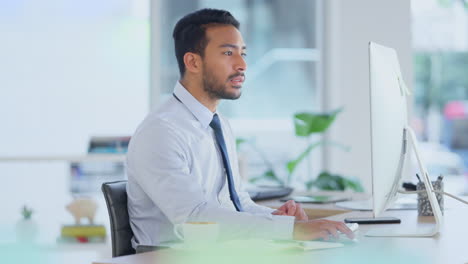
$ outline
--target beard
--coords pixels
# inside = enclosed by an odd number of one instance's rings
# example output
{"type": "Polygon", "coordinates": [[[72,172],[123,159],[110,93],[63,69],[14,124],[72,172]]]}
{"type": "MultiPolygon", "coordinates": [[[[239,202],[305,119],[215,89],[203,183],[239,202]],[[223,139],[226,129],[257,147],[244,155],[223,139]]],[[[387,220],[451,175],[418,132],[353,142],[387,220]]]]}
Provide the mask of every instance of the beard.
{"type": "MultiPolygon", "coordinates": [[[[218,80],[216,77],[209,73],[211,71],[205,71],[203,75],[203,87],[204,91],[208,93],[211,98],[217,99],[221,99],[236,100],[241,96],[241,92],[237,93],[229,92],[228,89],[229,89],[228,84],[229,80],[233,78],[244,74],[236,74],[229,76],[225,83],[218,80]]],[[[236,89],[241,89],[241,87],[236,87],[232,87],[236,89]]]]}

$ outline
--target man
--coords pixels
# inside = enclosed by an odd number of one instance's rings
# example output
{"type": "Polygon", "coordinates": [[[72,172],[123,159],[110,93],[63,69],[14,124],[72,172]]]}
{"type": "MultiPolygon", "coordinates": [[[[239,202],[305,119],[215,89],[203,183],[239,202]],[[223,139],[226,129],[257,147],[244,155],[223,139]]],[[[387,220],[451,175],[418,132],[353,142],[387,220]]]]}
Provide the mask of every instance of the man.
{"type": "Polygon", "coordinates": [[[330,236],[336,236],[338,230],[352,237],[352,233],[343,223],[325,220],[308,221],[307,217],[300,205],[290,201],[275,210],[255,204],[243,189],[240,179],[234,137],[228,122],[216,110],[220,99],[236,99],[240,97],[247,66],[245,60],[246,48],[239,30],[239,22],[227,11],[211,9],[204,9],[187,15],[176,24],[173,34],[176,56],[181,76],[180,81],[176,83],[172,97],[157,110],[149,114],[136,131],[130,143],[127,158],[128,190],[128,207],[131,225],[134,233],[133,246],[144,245],[160,245],[177,239],[172,231],[175,224],[192,221],[207,221],[219,223],[222,238],[231,239],[235,238],[298,239],[304,240],[321,238],[327,240],[330,236]]]}

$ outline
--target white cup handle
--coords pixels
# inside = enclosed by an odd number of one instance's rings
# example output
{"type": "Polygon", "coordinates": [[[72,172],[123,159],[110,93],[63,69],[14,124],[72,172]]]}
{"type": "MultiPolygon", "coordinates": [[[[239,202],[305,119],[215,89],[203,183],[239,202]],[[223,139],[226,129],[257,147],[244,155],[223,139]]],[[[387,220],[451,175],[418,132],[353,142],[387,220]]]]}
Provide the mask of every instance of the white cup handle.
{"type": "Polygon", "coordinates": [[[182,227],[182,224],[175,224],[174,227],[173,232],[174,230],[174,233],[179,239],[183,241],[184,239],[184,237],[179,230],[180,230],[180,227],[182,227]]]}

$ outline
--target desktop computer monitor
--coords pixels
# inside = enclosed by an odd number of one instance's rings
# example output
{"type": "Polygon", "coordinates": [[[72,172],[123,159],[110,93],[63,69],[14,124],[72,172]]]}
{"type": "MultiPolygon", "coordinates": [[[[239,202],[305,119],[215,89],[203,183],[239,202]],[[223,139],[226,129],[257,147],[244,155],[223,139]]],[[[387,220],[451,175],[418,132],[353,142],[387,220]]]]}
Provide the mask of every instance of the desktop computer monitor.
{"type": "Polygon", "coordinates": [[[385,210],[391,206],[397,195],[403,173],[404,161],[412,149],[416,157],[420,170],[436,220],[435,226],[425,230],[403,230],[398,224],[391,228],[381,228],[369,231],[368,236],[431,236],[437,234],[441,220],[441,211],[427,173],[426,169],[419,153],[416,137],[408,124],[407,115],[407,98],[409,92],[403,80],[397,55],[394,49],[370,42],[369,49],[370,91],[369,89],[371,136],[371,159],[373,210],[374,217],[380,216],[385,210]]]}
{"type": "Polygon", "coordinates": [[[371,42],[369,45],[370,87],[369,91],[370,113],[370,124],[372,188],[373,209],[374,217],[378,217],[393,203],[396,198],[399,185],[402,175],[406,152],[405,137],[407,125],[407,113],[406,90],[402,84],[400,69],[396,55],[394,50],[371,42]]]}

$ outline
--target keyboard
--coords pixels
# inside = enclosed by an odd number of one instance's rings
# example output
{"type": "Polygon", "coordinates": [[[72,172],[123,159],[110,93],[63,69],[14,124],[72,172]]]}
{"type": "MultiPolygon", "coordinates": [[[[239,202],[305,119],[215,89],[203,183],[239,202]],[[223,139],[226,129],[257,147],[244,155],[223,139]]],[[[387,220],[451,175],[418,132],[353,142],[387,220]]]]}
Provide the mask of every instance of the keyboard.
{"type": "Polygon", "coordinates": [[[249,195],[253,201],[265,200],[269,199],[280,198],[289,195],[293,190],[293,188],[287,187],[277,187],[261,186],[257,186],[255,187],[247,188],[247,193],[248,191],[249,195]]]}

